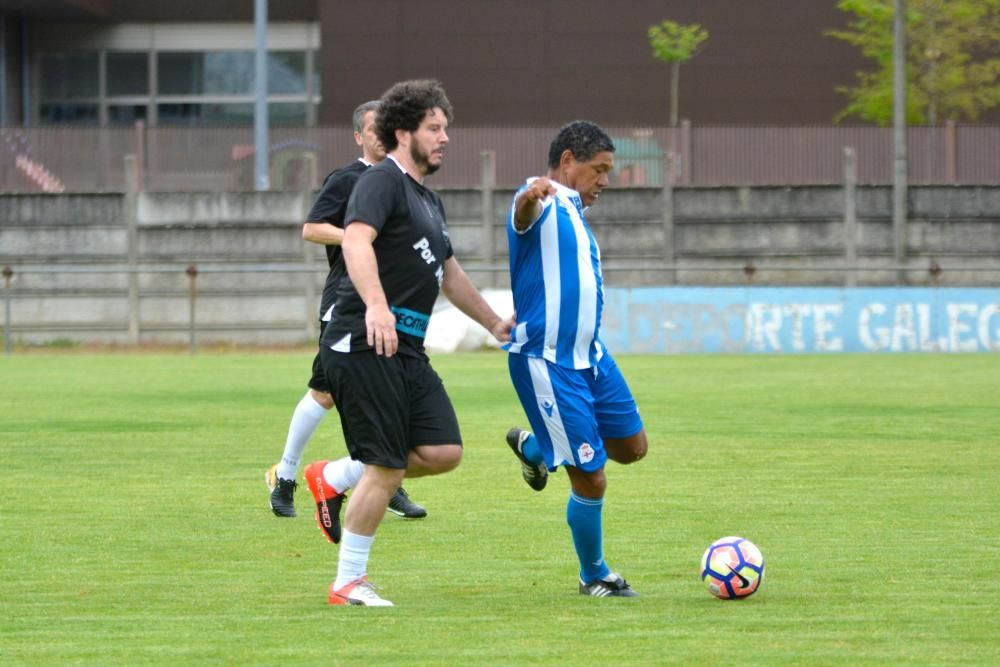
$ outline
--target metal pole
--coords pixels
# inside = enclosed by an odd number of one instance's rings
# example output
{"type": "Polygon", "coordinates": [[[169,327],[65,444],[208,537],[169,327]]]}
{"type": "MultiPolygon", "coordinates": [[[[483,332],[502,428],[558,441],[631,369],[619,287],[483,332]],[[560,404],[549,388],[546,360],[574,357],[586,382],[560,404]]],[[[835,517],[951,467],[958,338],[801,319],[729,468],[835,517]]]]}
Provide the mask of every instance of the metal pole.
{"type": "Polygon", "coordinates": [[[945,124],[945,181],[949,184],[955,184],[957,180],[957,166],[956,162],[957,154],[957,147],[956,126],[954,120],[948,120],[945,124]]]}
{"type": "Polygon", "coordinates": [[[255,105],[254,118],[255,140],[255,190],[260,191],[270,190],[270,182],[268,170],[269,164],[269,154],[267,92],[268,88],[267,73],[267,0],[255,0],[255,105]]]}
{"type": "Polygon", "coordinates": [[[198,273],[197,268],[193,263],[186,268],[186,273],[189,278],[189,351],[193,356],[196,352],[196,300],[197,292],[196,281],[198,273]]]}
{"type": "MultiPolygon", "coordinates": [[[[664,260],[667,265],[673,265],[676,259],[674,215],[674,173],[676,152],[672,149],[665,152],[663,167],[662,214],[663,232],[664,236],[663,251],[664,260]]],[[[668,271],[665,275],[665,279],[668,284],[674,284],[677,278],[675,271],[668,271]]]]}
{"type": "Polygon", "coordinates": [[[136,183],[136,187],[138,191],[145,191],[146,153],[146,123],[142,120],[137,120],[135,124],[136,137],[136,172],[137,176],[136,183]]]}
{"type": "Polygon", "coordinates": [[[130,271],[127,278],[128,292],[127,300],[128,320],[128,341],[131,346],[137,346],[139,342],[139,286],[138,265],[138,180],[137,167],[138,161],[134,155],[129,154],[124,157],[124,169],[126,185],[126,192],[123,198],[123,217],[126,225],[127,245],[127,262],[130,271]]]}
{"type": "Polygon", "coordinates": [[[856,287],[857,241],[856,196],[856,181],[857,183],[855,152],[853,148],[845,146],[843,150],[844,154],[844,233],[846,274],[844,283],[848,287],[856,287]]]}
{"type": "Polygon", "coordinates": [[[4,299],[5,303],[4,348],[5,355],[11,355],[12,343],[11,321],[12,317],[11,312],[11,280],[14,272],[10,266],[4,266],[2,273],[5,282],[4,299]]]}
{"type": "MultiPolygon", "coordinates": [[[[904,266],[906,260],[905,251],[907,212],[908,163],[907,151],[906,90],[906,54],[905,21],[906,5],[905,0],[894,0],[895,5],[893,58],[894,62],[894,171],[893,201],[893,237],[894,263],[899,267],[904,266]]],[[[898,269],[896,279],[897,284],[903,284],[906,280],[906,269],[898,269]]]]}
{"type": "MultiPolygon", "coordinates": [[[[496,254],[493,219],[495,176],[495,151],[485,150],[481,152],[481,236],[482,246],[481,255],[484,263],[489,266],[494,262],[496,254]]],[[[488,277],[487,282],[489,287],[496,287],[496,274],[491,272],[488,277]]]]}
{"type": "MultiPolygon", "coordinates": [[[[314,260],[316,248],[315,244],[308,242],[303,242],[303,265],[308,270],[304,273],[305,283],[305,331],[307,340],[311,342],[317,340],[318,335],[316,285],[315,264],[314,260]]],[[[300,182],[300,218],[303,222],[307,221],[311,208],[313,193],[314,174],[316,170],[316,155],[308,154],[305,161],[304,177],[300,182]]]]}
{"type": "Polygon", "coordinates": [[[674,158],[675,162],[675,170],[679,171],[681,178],[681,184],[686,185],[691,185],[693,177],[693,166],[692,125],[690,119],[685,119],[681,121],[681,146],[679,155],[675,154],[674,158]]]}

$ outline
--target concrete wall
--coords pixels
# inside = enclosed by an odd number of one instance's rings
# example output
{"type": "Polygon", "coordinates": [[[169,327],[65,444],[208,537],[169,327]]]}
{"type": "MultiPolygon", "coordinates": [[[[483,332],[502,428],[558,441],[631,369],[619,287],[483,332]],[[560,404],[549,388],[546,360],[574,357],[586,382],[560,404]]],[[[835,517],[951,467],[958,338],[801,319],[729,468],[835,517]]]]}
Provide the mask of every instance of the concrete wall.
{"type": "MultiPolygon", "coordinates": [[[[124,194],[0,196],[0,267],[9,266],[14,273],[1,284],[12,340],[36,343],[61,339],[118,343],[189,343],[192,302],[198,342],[220,341],[251,344],[299,343],[314,336],[319,296],[326,270],[322,248],[302,243],[299,227],[313,196],[291,193],[136,193],[124,194]],[[184,272],[190,264],[198,268],[196,277],[184,272]]],[[[617,189],[607,191],[587,216],[600,243],[608,287],[671,285],[746,285],[840,286],[846,284],[845,194],[839,186],[796,188],[741,188],[617,189]]],[[[906,231],[907,285],[994,286],[1000,284],[1000,187],[929,187],[910,189],[910,222],[906,231]]],[[[455,190],[442,192],[458,257],[472,277],[482,287],[507,285],[505,218],[512,191],[455,190]]],[[[858,286],[894,285],[897,273],[892,251],[891,188],[858,187],[856,197],[857,224],[853,247],[861,270],[853,273],[858,286]]]]}

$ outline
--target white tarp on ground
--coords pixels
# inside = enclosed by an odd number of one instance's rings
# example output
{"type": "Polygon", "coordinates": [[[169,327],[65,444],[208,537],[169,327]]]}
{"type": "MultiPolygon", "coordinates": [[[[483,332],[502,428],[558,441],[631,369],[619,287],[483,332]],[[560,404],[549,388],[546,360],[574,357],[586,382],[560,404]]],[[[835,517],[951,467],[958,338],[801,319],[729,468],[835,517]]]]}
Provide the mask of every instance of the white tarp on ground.
{"type": "MultiPolygon", "coordinates": [[[[486,347],[499,348],[501,344],[481,326],[443,298],[438,304],[430,320],[425,340],[425,346],[428,352],[433,353],[475,350],[486,347]]],[[[494,289],[481,291],[483,296],[497,314],[504,318],[510,317],[513,313],[513,296],[509,290],[494,289]]]]}

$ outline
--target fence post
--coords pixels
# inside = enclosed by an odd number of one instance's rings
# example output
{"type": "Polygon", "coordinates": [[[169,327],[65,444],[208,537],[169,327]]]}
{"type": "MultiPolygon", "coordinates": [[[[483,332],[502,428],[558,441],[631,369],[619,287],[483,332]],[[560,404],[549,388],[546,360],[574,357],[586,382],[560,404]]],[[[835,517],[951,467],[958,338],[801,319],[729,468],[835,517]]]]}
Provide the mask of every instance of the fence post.
{"type": "Polygon", "coordinates": [[[692,135],[692,127],[690,119],[684,119],[681,123],[681,159],[677,161],[681,176],[681,183],[685,185],[691,185],[693,176],[693,158],[692,135]]]}
{"type": "Polygon", "coordinates": [[[4,351],[7,356],[11,355],[12,345],[11,283],[13,274],[13,270],[9,265],[3,267],[2,274],[5,282],[4,297],[5,320],[4,329],[4,351]]]}
{"type": "MultiPolygon", "coordinates": [[[[664,161],[662,199],[661,205],[664,241],[663,246],[663,252],[664,260],[668,266],[674,265],[676,258],[674,216],[674,166],[676,154],[673,150],[668,150],[664,155],[664,161]]],[[[664,273],[666,284],[676,284],[676,271],[671,269],[664,273]]]]}
{"type": "Polygon", "coordinates": [[[494,206],[495,170],[495,152],[491,150],[483,150],[481,154],[481,254],[487,270],[486,286],[495,287],[497,283],[496,273],[491,269],[496,259],[496,250],[493,215],[494,206]]]}
{"type": "Polygon", "coordinates": [[[947,183],[952,184],[956,183],[957,179],[957,147],[956,124],[952,119],[945,122],[945,179],[947,183]]]}
{"type": "MultiPolygon", "coordinates": [[[[317,325],[318,300],[316,295],[315,272],[315,244],[303,240],[303,264],[306,269],[305,276],[305,332],[308,340],[312,341],[318,339],[318,330],[317,325]]],[[[304,176],[300,182],[300,220],[302,224],[306,221],[311,210],[311,204],[313,196],[313,188],[316,178],[317,166],[315,153],[305,155],[305,163],[304,176]]]]}
{"type": "Polygon", "coordinates": [[[195,264],[189,264],[185,272],[189,279],[189,351],[191,355],[195,354],[197,349],[196,340],[196,299],[197,291],[196,282],[198,270],[195,264]]]}
{"type": "Polygon", "coordinates": [[[846,146],[843,148],[844,160],[844,232],[845,254],[845,286],[850,287],[855,287],[857,283],[857,250],[856,185],[857,180],[855,152],[852,147],[846,146]]]}
{"type": "Polygon", "coordinates": [[[127,257],[128,273],[127,277],[128,293],[128,341],[131,346],[137,346],[139,342],[139,292],[137,223],[138,225],[138,193],[139,187],[136,155],[129,154],[124,157],[124,170],[126,185],[126,192],[124,197],[122,214],[125,221],[127,237],[127,257]]]}
{"type": "Polygon", "coordinates": [[[145,190],[146,147],[146,126],[144,120],[137,120],[135,124],[136,138],[136,170],[135,168],[137,186],[137,190],[141,191],[145,190]]]}

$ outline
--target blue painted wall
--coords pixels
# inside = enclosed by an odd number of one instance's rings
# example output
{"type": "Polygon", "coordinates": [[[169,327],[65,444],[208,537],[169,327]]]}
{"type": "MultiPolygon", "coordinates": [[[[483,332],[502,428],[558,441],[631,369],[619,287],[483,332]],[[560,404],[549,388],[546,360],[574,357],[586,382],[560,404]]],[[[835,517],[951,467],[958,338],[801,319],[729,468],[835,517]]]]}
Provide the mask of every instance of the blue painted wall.
{"type": "Polygon", "coordinates": [[[613,353],[718,353],[942,352],[1000,352],[1000,288],[771,288],[767,287],[713,288],[678,287],[674,288],[607,288],[602,339],[613,353]]]}

